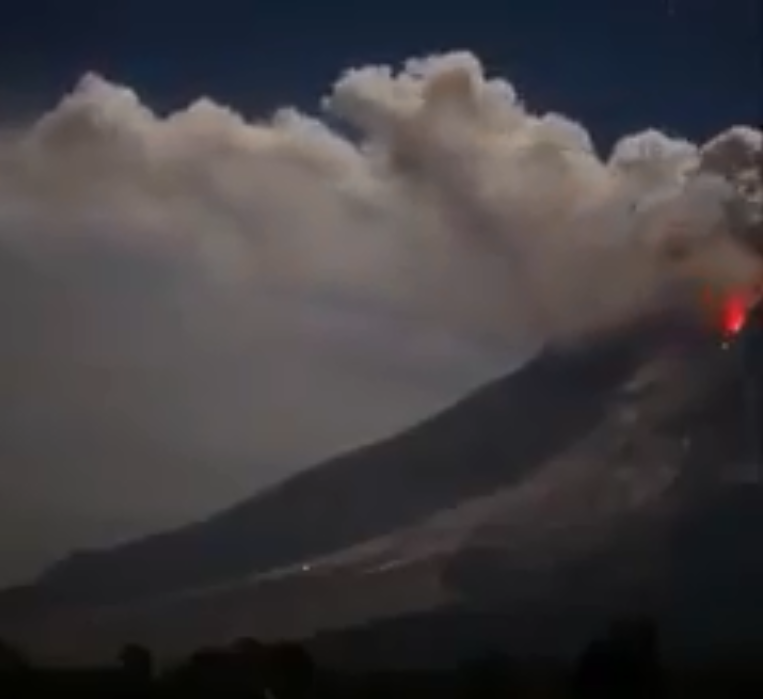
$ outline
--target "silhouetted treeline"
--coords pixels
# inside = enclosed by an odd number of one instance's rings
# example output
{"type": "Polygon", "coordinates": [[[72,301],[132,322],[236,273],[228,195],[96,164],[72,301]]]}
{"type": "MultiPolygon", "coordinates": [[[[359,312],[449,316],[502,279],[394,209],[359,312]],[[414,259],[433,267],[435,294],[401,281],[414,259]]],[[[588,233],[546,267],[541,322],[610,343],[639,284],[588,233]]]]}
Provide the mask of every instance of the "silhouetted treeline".
{"type": "Polygon", "coordinates": [[[447,671],[343,672],[318,667],[305,647],[296,643],[264,644],[246,637],[224,647],[200,649],[181,664],[163,672],[157,671],[151,651],[139,645],[125,645],[112,667],[71,669],[35,666],[13,647],[0,642],[0,696],[4,699],[51,696],[104,697],[144,699],[208,697],[254,699],[505,699],[569,697],[573,699],[659,699],[663,697],[714,698],[763,697],[763,667],[752,665],[712,669],[707,665],[679,670],[663,667],[657,629],[649,619],[634,618],[615,621],[600,637],[593,639],[571,666],[561,671],[558,667],[519,662],[499,653],[483,657],[447,671]]]}

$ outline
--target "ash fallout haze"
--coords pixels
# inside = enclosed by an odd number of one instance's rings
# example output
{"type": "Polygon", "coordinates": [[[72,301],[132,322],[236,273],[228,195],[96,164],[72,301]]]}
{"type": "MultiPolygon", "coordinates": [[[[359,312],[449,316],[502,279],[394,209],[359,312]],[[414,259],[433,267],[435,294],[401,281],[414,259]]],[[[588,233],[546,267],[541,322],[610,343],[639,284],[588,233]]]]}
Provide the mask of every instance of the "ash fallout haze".
{"type": "Polygon", "coordinates": [[[125,3],[125,7],[93,8],[85,2],[62,5],[60,18],[29,1],[0,21],[0,583],[23,581],[72,549],[105,545],[205,516],[321,460],[399,431],[528,360],[542,348],[577,344],[670,306],[701,314],[700,297],[750,291],[763,277],[761,238],[758,11],[751,0],[694,3],[598,2],[473,3],[452,10],[430,3],[384,4],[368,14],[349,4],[245,3],[125,3]]]}

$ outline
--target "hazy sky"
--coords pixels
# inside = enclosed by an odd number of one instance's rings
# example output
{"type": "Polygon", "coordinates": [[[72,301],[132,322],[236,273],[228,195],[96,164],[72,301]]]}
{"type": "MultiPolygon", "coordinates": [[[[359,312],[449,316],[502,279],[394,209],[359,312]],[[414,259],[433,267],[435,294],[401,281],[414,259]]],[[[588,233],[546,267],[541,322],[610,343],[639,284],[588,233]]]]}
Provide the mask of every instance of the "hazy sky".
{"type": "MultiPolygon", "coordinates": [[[[120,5],[23,3],[0,18],[0,231],[0,320],[5,326],[0,354],[0,459],[0,581],[24,575],[72,546],[93,545],[187,520],[245,496],[257,486],[341,450],[398,430],[509,368],[543,337],[568,334],[569,307],[559,299],[578,299],[588,325],[630,309],[654,270],[634,264],[615,296],[576,281],[587,247],[563,246],[553,236],[537,247],[504,232],[551,231],[549,220],[538,218],[534,191],[544,192],[544,217],[555,205],[570,231],[622,228],[620,211],[631,190],[612,192],[611,172],[587,153],[589,137],[601,145],[650,127],[701,142],[735,124],[757,124],[761,81],[755,0],[607,1],[439,4],[424,2],[353,3],[237,2],[133,2],[120,5]],[[429,137],[407,110],[417,88],[394,88],[382,71],[354,74],[336,85],[329,112],[319,123],[291,111],[266,124],[274,109],[290,105],[315,116],[343,71],[384,63],[399,71],[404,60],[462,48],[476,54],[487,74],[510,82],[528,109],[495,107],[491,100],[511,100],[505,83],[486,89],[485,124],[438,122],[448,138],[429,137]],[[526,145],[550,143],[582,151],[566,176],[548,183],[548,163],[521,160],[516,143],[506,147],[507,165],[486,155],[495,128],[517,130],[526,145]],[[343,123],[371,138],[375,148],[362,153],[328,129],[343,123]],[[530,115],[559,112],[575,121],[532,125],[530,115]],[[558,283],[551,285],[537,259],[552,259],[558,283]],[[165,122],[157,117],[209,98],[165,122]],[[511,179],[521,170],[530,185],[511,179]],[[480,163],[476,175],[462,164],[480,163]]],[[[462,56],[429,97],[433,113],[462,110],[470,89],[483,84],[478,63],[462,56]]],[[[691,151],[684,143],[651,137],[666,183],[691,151]]],[[[627,142],[617,162],[634,157],[627,142]]],[[[615,270],[620,250],[607,251],[615,270]]]]}

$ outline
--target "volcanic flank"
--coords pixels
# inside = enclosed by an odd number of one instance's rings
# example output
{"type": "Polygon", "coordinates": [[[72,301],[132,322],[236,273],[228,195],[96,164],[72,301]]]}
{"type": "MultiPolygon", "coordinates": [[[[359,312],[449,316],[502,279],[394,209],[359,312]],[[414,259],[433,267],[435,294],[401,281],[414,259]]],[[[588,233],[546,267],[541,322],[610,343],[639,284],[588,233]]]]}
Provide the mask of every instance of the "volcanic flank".
{"type": "MultiPolygon", "coordinates": [[[[201,399],[206,381],[234,356],[249,364],[263,345],[280,358],[279,327],[321,299],[347,299],[369,311],[382,308],[413,326],[490,340],[509,355],[520,339],[533,358],[519,370],[396,437],[321,463],[211,518],[112,548],[74,553],[25,586],[0,597],[0,633],[49,656],[82,658],[111,653],[125,640],[146,642],[165,654],[237,636],[311,636],[328,657],[339,648],[384,662],[407,650],[405,639],[424,638],[439,659],[465,653],[491,640],[528,649],[564,649],[606,616],[636,608],[659,617],[676,646],[755,640],[760,498],[757,486],[737,484],[756,456],[752,436],[759,346],[747,311],[762,273],[761,133],[734,127],[700,147],[651,131],[622,138],[604,161],[581,126],[557,114],[531,114],[507,82],[487,77],[475,56],[458,53],[408,62],[400,72],[372,67],[344,73],[326,100],[329,110],[361,134],[357,143],[290,110],[265,123],[251,123],[206,100],[168,117],[157,116],[131,92],[92,75],[27,133],[10,135],[0,152],[6,167],[5,247],[27,265],[16,286],[30,289],[36,325],[7,351],[57,367],[69,399],[86,394],[81,414],[101,416],[101,384],[79,371],[97,357],[132,412],[113,411],[122,426],[134,418],[151,434],[161,434],[165,421],[149,424],[155,399],[184,394],[183,408],[203,406],[202,418],[172,432],[190,450],[197,432],[219,422],[215,405],[201,399]],[[133,252],[156,273],[158,297],[101,284],[110,258],[123,264],[133,252]],[[198,333],[145,314],[155,308],[172,271],[170,318],[178,298],[198,333]],[[49,332],[63,326],[78,342],[69,356],[49,332]],[[76,271],[94,255],[99,261],[86,285],[76,271]],[[62,316],[61,298],[85,303],[82,312],[62,316]],[[696,323],[697,299],[706,292],[708,324],[696,323]],[[151,340],[131,355],[127,336],[151,340]],[[210,354],[221,361],[204,375],[210,354]],[[153,390],[133,395],[138,382],[153,390]]],[[[32,364],[10,400],[25,407],[39,371],[32,364]]],[[[14,312],[23,295],[14,287],[5,297],[14,312]]],[[[317,396],[319,412],[330,412],[328,391],[317,396]]]]}
{"type": "MultiPolygon", "coordinates": [[[[210,520],[108,551],[75,556],[50,570],[34,586],[5,596],[16,612],[16,636],[46,653],[88,657],[128,638],[145,640],[166,653],[180,652],[195,644],[247,634],[271,637],[323,634],[318,645],[330,656],[349,638],[371,638],[375,627],[385,640],[436,629],[441,656],[465,654],[492,639],[542,650],[563,650],[614,613],[636,610],[660,615],[678,642],[714,643],[731,635],[742,613],[750,624],[746,600],[760,580],[762,565],[750,558],[761,530],[761,497],[757,485],[739,485],[739,472],[752,458],[745,392],[751,368],[741,361],[743,343],[753,336],[754,322],[725,350],[720,338],[669,320],[630,331],[588,347],[542,355],[518,373],[484,389],[407,433],[316,467],[210,520]],[[745,560],[746,580],[710,606],[704,590],[727,589],[737,560],[745,560]],[[479,621],[486,612],[506,620],[499,628],[479,621]],[[700,566],[714,581],[698,586],[693,572],[700,566]]],[[[370,645],[352,643],[358,661],[369,661],[370,645]]],[[[397,660],[391,640],[380,662],[397,660]]]]}

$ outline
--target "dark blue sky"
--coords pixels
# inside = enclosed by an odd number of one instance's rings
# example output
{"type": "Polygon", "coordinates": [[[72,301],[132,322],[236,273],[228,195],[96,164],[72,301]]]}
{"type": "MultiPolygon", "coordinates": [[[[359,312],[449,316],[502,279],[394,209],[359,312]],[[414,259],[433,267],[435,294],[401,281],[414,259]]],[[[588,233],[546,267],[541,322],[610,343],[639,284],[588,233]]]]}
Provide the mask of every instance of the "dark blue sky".
{"type": "Polygon", "coordinates": [[[760,0],[476,0],[447,2],[426,0],[388,0],[383,3],[342,0],[186,0],[135,0],[113,3],[91,1],[8,0],[0,11],[0,96],[17,109],[54,100],[84,71],[92,69],[137,88],[152,104],[166,109],[205,93],[251,113],[289,102],[313,109],[317,98],[342,68],[372,62],[396,62],[408,56],[455,48],[475,50],[491,70],[511,78],[534,108],[553,108],[583,120],[603,139],[650,124],[701,138],[732,122],[759,122],[763,95],[760,0]]]}

